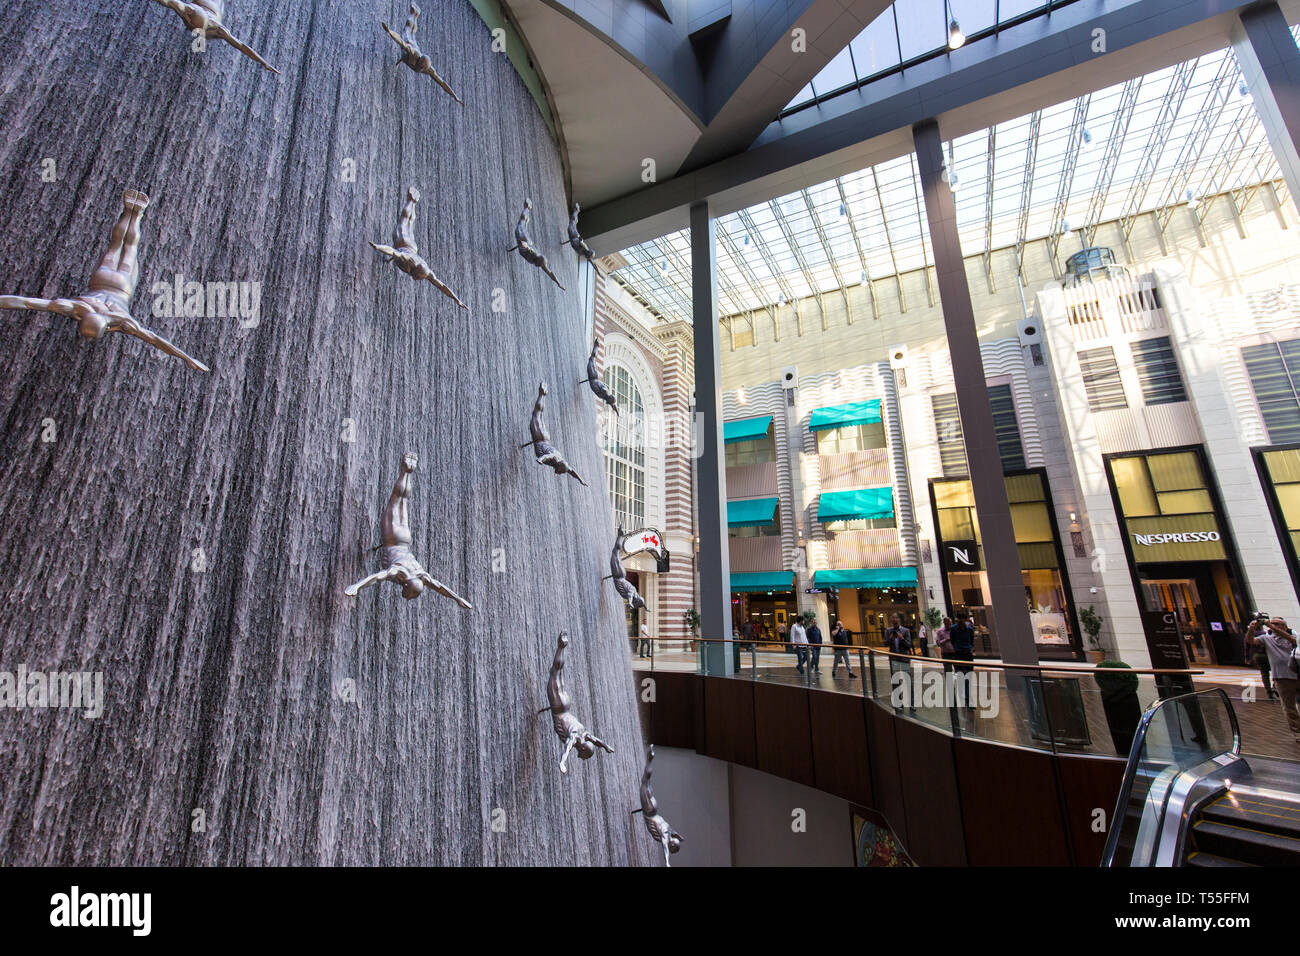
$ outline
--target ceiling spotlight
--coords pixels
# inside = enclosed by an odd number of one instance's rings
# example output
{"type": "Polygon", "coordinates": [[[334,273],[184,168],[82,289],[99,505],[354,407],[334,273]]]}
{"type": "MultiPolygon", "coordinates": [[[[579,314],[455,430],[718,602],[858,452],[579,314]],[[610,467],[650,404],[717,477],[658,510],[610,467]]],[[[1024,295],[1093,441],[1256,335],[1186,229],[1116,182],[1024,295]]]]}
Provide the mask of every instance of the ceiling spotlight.
{"type": "Polygon", "coordinates": [[[665,260],[661,260],[660,265],[660,269],[662,273],[666,273],[668,266],[666,259],[665,260]]]}
{"type": "Polygon", "coordinates": [[[966,38],[957,20],[954,17],[950,22],[948,36],[948,46],[950,50],[955,50],[964,45],[966,38]]]}
{"type": "Polygon", "coordinates": [[[1082,132],[1082,142],[1085,148],[1092,143],[1093,139],[1091,132],[1086,128],[1082,132]]]}
{"type": "Polygon", "coordinates": [[[744,236],[743,241],[744,245],[748,246],[750,243],[750,237],[747,232],[744,236]]]}
{"type": "Polygon", "coordinates": [[[1238,97],[1245,99],[1252,99],[1252,95],[1246,82],[1243,78],[1238,86],[1238,97]]]}
{"type": "Polygon", "coordinates": [[[1189,210],[1193,210],[1197,209],[1199,205],[1199,201],[1194,194],[1192,189],[1188,188],[1185,193],[1186,197],[1186,205],[1189,210]]]}
{"type": "Polygon", "coordinates": [[[867,272],[863,269],[860,274],[860,282],[865,285],[868,280],[867,272]]]}
{"type": "Polygon", "coordinates": [[[784,306],[786,303],[783,292],[780,292],[778,296],[778,300],[777,304],[780,306],[784,306]]]}
{"type": "Polygon", "coordinates": [[[1073,230],[1069,220],[1065,219],[1062,224],[1063,226],[1063,237],[1071,237],[1073,230]]]}
{"type": "Polygon", "coordinates": [[[839,216],[843,219],[846,215],[846,205],[842,202],[839,206],[839,216]]]}

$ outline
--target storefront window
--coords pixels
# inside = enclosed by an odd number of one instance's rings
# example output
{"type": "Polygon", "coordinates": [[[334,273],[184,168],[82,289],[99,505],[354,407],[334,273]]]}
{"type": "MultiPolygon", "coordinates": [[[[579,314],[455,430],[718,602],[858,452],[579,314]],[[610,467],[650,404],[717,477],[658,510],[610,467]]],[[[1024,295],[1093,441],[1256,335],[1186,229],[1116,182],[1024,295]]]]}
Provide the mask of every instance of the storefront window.
{"type": "Polygon", "coordinates": [[[821,430],[817,432],[818,453],[822,455],[840,454],[886,447],[883,422],[874,422],[832,429],[821,430]]]}
{"type": "Polygon", "coordinates": [[[1223,532],[1202,454],[1198,448],[1169,452],[1111,457],[1106,462],[1124,530],[1130,568],[1137,581],[1139,601],[1146,610],[1171,612],[1178,624],[1189,664],[1244,664],[1243,616],[1238,573],[1223,532]]]}
{"type": "MultiPolygon", "coordinates": [[[[1037,643],[1045,653],[1058,646],[1062,656],[1073,656],[1077,646],[1074,613],[1069,600],[1066,577],[1060,561],[1059,539],[1042,468],[1004,476],[1027,600],[1037,643]]],[[[933,481],[931,485],[945,589],[950,610],[964,606],[971,610],[978,631],[977,653],[996,654],[996,638],[988,629],[988,585],[971,484],[967,479],[933,481]]]]}
{"type": "Polygon", "coordinates": [[[620,415],[606,417],[604,427],[604,446],[609,491],[617,522],[627,529],[640,528],[644,523],[646,494],[644,408],[641,394],[628,371],[620,365],[610,364],[605,371],[606,382],[613,391],[619,403],[620,415]]]}
{"type": "Polygon", "coordinates": [[[728,443],[725,447],[725,467],[737,467],[775,461],[775,448],[773,436],[770,434],[755,440],[728,443]]]}
{"type": "Polygon", "coordinates": [[[1300,448],[1262,449],[1257,452],[1257,459],[1264,485],[1268,491],[1275,521],[1291,570],[1293,581],[1300,591],[1300,448]]]}

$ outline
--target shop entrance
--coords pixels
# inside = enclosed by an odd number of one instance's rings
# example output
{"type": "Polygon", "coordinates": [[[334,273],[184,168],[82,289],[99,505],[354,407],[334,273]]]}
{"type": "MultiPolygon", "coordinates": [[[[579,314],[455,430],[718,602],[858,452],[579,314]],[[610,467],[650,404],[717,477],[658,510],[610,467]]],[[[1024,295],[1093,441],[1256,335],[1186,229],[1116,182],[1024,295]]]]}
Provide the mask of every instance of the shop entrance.
{"type": "Polygon", "coordinates": [[[1245,664],[1244,643],[1244,626],[1227,562],[1188,562],[1165,564],[1144,564],[1139,567],[1139,576],[1145,609],[1165,611],[1176,615],[1189,665],[1241,666],[1245,664]]]}
{"type": "Polygon", "coordinates": [[[771,594],[741,594],[733,597],[733,625],[738,631],[746,617],[754,624],[760,645],[768,645],[774,648],[783,643],[779,635],[783,626],[786,633],[797,615],[797,602],[793,592],[778,592],[771,594]]]}

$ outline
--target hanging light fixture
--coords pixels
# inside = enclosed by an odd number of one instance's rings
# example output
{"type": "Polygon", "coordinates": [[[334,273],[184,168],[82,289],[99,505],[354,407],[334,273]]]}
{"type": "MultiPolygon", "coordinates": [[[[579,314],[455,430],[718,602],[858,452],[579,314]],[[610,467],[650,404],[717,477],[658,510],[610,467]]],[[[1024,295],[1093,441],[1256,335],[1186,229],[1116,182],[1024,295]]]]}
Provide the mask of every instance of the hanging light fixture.
{"type": "Polygon", "coordinates": [[[839,217],[844,218],[846,215],[846,205],[842,202],[839,206],[839,217]]]}
{"type": "Polygon", "coordinates": [[[1196,198],[1192,189],[1188,188],[1185,193],[1186,199],[1186,205],[1189,210],[1195,210],[1199,205],[1199,200],[1196,198]]]}
{"type": "Polygon", "coordinates": [[[1071,236],[1073,232],[1070,220],[1066,219],[1063,222],[1063,237],[1067,238],[1071,236]]]}
{"type": "Polygon", "coordinates": [[[950,20],[948,32],[948,48],[955,51],[964,45],[966,38],[956,18],[955,17],[950,20]]]}

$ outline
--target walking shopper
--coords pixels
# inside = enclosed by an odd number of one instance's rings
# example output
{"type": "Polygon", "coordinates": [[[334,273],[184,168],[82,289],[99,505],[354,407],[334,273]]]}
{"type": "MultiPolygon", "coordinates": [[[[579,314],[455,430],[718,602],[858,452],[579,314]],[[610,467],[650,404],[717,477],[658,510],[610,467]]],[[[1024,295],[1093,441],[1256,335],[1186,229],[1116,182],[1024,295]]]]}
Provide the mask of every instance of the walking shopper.
{"type": "MultiPolygon", "coordinates": [[[[893,613],[891,620],[891,627],[887,629],[885,636],[888,650],[894,655],[911,655],[913,650],[912,632],[903,624],[901,614],[893,613]]],[[[901,681],[904,697],[911,711],[915,713],[915,699],[910,660],[892,656],[888,659],[890,663],[891,687],[898,687],[901,681]]]]}
{"type": "Polygon", "coordinates": [[[810,665],[813,672],[819,673],[819,660],[823,636],[815,619],[810,622],[806,630],[806,636],[809,644],[810,658],[810,665]]]}
{"type": "MultiPolygon", "coordinates": [[[[969,609],[961,608],[956,611],[956,622],[949,628],[948,633],[952,649],[949,658],[955,662],[960,661],[969,662],[973,661],[973,651],[975,640],[975,632],[970,620],[969,609]]],[[[959,705],[970,708],[970,683],[973,673],[973,667],[968,663],[953,663],[959,705]]]]}
{"type": "Polygon", "coordinates": [[[833,655],[832,678],[836,676],[836,669],[842,661],[847,670],[849,679],[855,679],[856,675],[852,672],[848,647],[851,643],[852,632],[843,626],[842,622],[837,620],[831,633],[831,643],[835,646],[833,655]]]}
{"type": "Polygon", "coordinates": [[[807,654],[808,640],[805,629],[800,619],[796,619],[790,629],[790,641],[794,648],[797,658],[797,672],[803,674],[807,654]]]}

